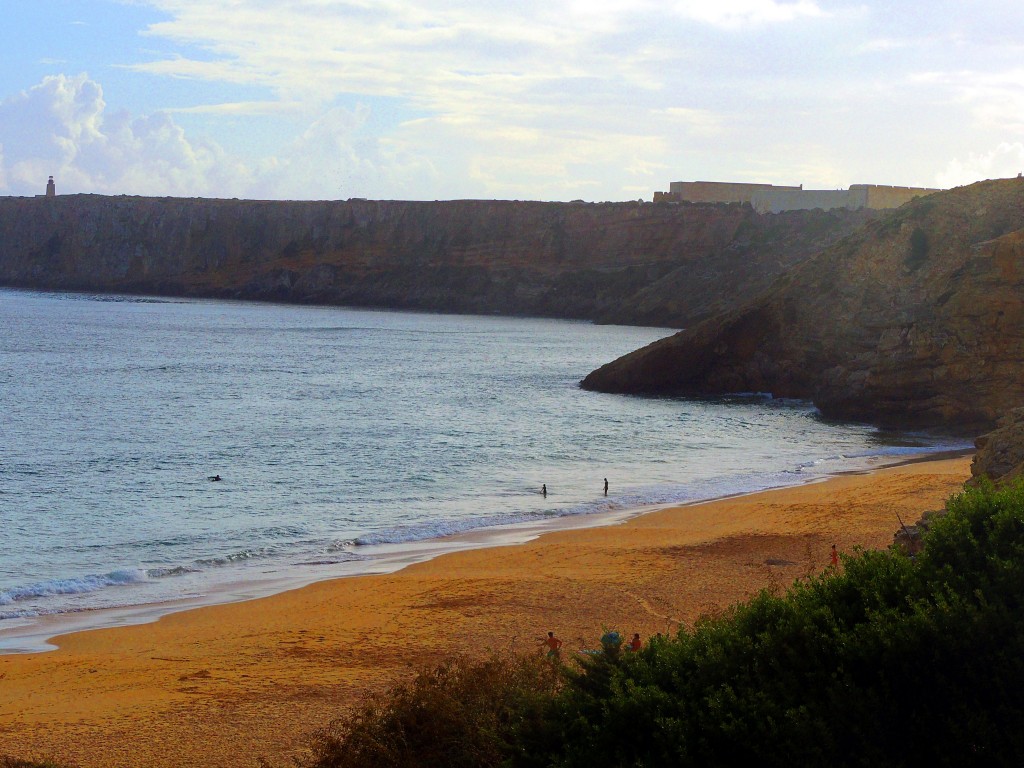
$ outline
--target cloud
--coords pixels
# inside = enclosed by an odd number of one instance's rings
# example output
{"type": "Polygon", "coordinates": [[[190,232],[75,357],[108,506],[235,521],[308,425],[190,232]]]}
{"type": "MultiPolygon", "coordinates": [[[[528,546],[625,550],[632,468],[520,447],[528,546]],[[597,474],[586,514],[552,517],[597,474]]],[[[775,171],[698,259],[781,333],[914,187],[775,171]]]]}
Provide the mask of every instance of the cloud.
{"type": "Polygon", "coordinates": [[[684,16],[713,25],[732,28],[752,24],[766,24],[791,22],[803,18],[815,18],[827,15],[816,2],[808,0],[798,0],[794,2],[776,2],[776,0],[727,0],[723,2],[717,2],[706,0],[679,0],[668,6],[684,16]]]}
{"type": "Polygon", "coordinates": [[[1024,68],[1014,67],[1002,70],[986,71],[964,70],[920,73],[913,78],[916,83],[940,88],[951,94],[953,98],[970,109],[979,127],[996,129],[1024,136],[1024,68]]]}
{"type": "Polygon", "coordinates": [[[1013,143],[1003,143],[987,152],[977,154],[971,153],[965,158],[951,160],[943,171],[937,176],[938,186],[945,188],[969,184],[981,179],[1004,178],[1016,176],[1024,170],[1024,143],[1017,142],[1013,143]]]}
{"type": "Polygon", "coordinates": [[[962,158],[1024,135],[1019,43],[987,14],[951,13],[951,1],[933,15],[914,2],[898,9],[852,0],[477,0],[131,0],[159,11],[160,21],[141,30],[152,46],[127,53],[141,58],[109,63],[109,93],[147,92],[147,114],[133,115],[106,107],[99,84],[79,77],[40,85],[0,106],[3,188],[38,192],[39,176],[59,172],[62,190],[275,197],[484,197],[617,199],[664,187],[672,179],[700,177],[837,187],[854,182],[904,183],[933,178],[949,157],[962,158]]]}
{"type": "Polygon", "coordinates": [[[241,101],[165,109],[168,113],[242,116],[273,115],[287,114],[303,111],[304,107],[300,102],[272,101],[241,101]]]}
{"type": "Polygon", "coordinates": [[[0,143],[6,148],[0,166],[0,190],[15,194],[36,194],[42,191],[49,174],[59,178],[64,190],[108,193],[188,195],[207,188],[225,175],[226,167],[231,165],[217,146],[188,140],[165,112],[134,118],[123,112],[107,114],[101,86],[84,74],[72,77],[61,75],[47,77],[39,84],[0,103],[0,143]]]}
{"type": "MultiPolygon", "coordinates": [[[[686,33],[728,34],[744,26],[780,24],[827,17],[815,2],[764,0],[632,0],[541,0],[419,3],[408,0],[369,2],[235,0],[231,5],[211,0],[147,0],[170,17],[147,28],[146,34],[175,43],[179,53],[133,65],[133,72],[263,90],[271,98],[175,108],[174,114],[270,114],[273,100],[304,106],[311,124],[342,104],[351,111],[368,104],[374,109],[370,119],[377,140],[366,155],[352,156],[344,178],[374,180],[394,177],[386,168],[412,169],[425,182],[439,172],[441,183],[418,189],[416,197],[483,195],[521,196],[534,196],[576,197],[581,186],[606,188],[617,174],[622,191],[644,182],[635,171],[667,160],[637,154],[687,145],[691,138],[709,139],[723,124],[720,114],[678,91],[692,87],[678,64],[698,38],[686,33]],[[382,98],[397,106],[394,119],[378,108],[382,98]]],[[[284,184],[283,169],[304,166],[289,148],[264,164],[284,184]]],[[[373,196],[376,180],[361,194],[373,196]]],[[[367,151],[363,139],[350,146],[367,151]]],[[[400,189],[410,189],[400,173],[400,189]]]]}
{"type": "Polygon", "coordinates": [[[652,117],[665,119],[676,126],[681,126],[695,134],[707,136],[719,135],[725,128],[723,118],[708,110],[675,107],[652,111],[652,117]]]}
{"type": "Polygon", "coordinates": [[[383,196],[438,186],[436,169],[410,148],[366,133],[370,112],[367,107],[327,109],[310,120],[294,139],[271,154],[247,162],[210,140],[190,137],[167,111],[138,116],[107,109],[101,85],[84,74],[50,76],[29,90],[0,102],[0,193],[30,196],[42,193],[49,174],[57,179],[59,193],[85,192],[107,194],[320,199],[334,199],[352,196],[383,196]]]}
{"type": "Polygon", "coordinates": [[[351,111],[336,106],[315,119],[294,141],[272,157],[263,159],[253,190],[260,196],[297,199],[315,197],[335,199],[364,195],[365,190],[374,190],[374,197],[382,196],[383,190],[405,188],[409,182],[420,182],[434,175],[430,167],[402,152],[390,151],[375,140],[363,140],[360,135],[370,116],[369,110],[363,106],[351,111]]]}

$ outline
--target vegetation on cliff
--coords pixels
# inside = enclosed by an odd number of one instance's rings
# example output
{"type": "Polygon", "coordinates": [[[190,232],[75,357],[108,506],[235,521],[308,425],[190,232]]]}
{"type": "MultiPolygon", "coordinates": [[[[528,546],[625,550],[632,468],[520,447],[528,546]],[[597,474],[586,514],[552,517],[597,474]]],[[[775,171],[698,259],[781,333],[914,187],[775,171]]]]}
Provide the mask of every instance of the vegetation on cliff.
{"type": "Polygon", "coordinates": [[[923,550],[912,559],[898,549],[866,552],[843,558],[842,567],[794,585],[784,596],[764,593],[671,638],[654,638],[639,652],[623,653],[614,645],[572,667],[548,666],[543,660],[492,659],[475,666],[461,661],[427,673],[323,732],[307,765],[316,768],[359,766],[624,766],[843,765],[902,766],[1021,765],[1024,755],[1024,599],[1024,484],[998,490],[983,484],[949,500],[947,514],[935,520],[925,536],[923,550]]]}
{"type": "Polygon", "coordinates": [[[970,434],[992,426],[998,417],[1024,401],[1024,179],[1017,178],[978,183],[918,199],[883,216],[782,276],[761,296],[662,341],[614,361],[586,377],[583,387],[613,392],[711,395],[755,391],[812,399],[826,416],[869,421],[892,427],[953,427],[970,434]]]}

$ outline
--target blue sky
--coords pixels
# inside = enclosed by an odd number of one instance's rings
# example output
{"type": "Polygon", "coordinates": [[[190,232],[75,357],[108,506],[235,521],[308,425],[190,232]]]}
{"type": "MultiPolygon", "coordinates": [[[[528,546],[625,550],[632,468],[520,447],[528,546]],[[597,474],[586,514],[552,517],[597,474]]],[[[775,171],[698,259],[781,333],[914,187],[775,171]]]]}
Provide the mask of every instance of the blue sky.
{"type": "Polygon", "coordinates": [[[293,199],[646,199],[675,179],[765,182],[825,190],[866,183],[948,187],[1024,171],[1024,3],[1014,0],[859,2],[808,0],[553,0],[417,2],[408,0],[6,0],[0,89],[0,195],[38,194],[54,174],[59,192],[293,199]]]}

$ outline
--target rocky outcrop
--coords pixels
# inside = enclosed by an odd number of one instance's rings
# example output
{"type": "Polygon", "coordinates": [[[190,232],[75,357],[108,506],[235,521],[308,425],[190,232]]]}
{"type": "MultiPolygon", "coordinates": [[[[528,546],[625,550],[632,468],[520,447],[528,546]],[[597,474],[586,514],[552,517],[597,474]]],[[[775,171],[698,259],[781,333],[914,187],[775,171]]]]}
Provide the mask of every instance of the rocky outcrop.
{"type": "Polygon", "coordinates": [[[708,395],[755,391],[812,399],[826,416],[869,421],[893,427],[947,427],[970,431],[991,426],[1000,415],[1024,402],[1024,178],[979,183],[918,199],[875,221],[785,274],[761,297],[604,366],[587,377],[582,386],[603,391],[708,395]]]}
{"type": "Polygon", "coordinates": [[[775,277],[878,214],[864,211],[801,211],[770,216],[757,215],[748,206],[617,203],[598,204],[497,201],[405,202],[388,201],[283,202],[71,195],[52,198],[0,198],[0,284],[34,288],[235,298],[477,313],[552,316],[622,323],[684,327],[762,291],[775,277]]]}
{"type": "Polygon", "coordinates": [[[899,547],[907,554],[914,557],[924,549],[924,537],[935,521],[945,516],[949,510],[941,509],[927,511],[912,525],[901,524],[901,528],[894,534],[894,544],[899,547]]]}
{"type": "Polygon", "coordinates": [[[972,461],[970,484],[976,485],[985,480],[1001,485],[1014,482],[1024,476],[1024,408],[1016,408],[1001,418],[996,429],[975,439],[976,453],[972,461]]]}

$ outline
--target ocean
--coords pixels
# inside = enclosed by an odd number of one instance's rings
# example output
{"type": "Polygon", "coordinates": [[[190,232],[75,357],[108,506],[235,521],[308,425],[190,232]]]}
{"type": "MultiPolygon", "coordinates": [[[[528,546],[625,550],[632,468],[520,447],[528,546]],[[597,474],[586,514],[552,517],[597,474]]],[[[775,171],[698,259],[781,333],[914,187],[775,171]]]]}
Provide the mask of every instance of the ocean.
{"type": "Polygon", "coordinates": [[[56,632],[152,619],[170,610],[255,597],[327,578],[392,570],[445,551],[522,540],[551,528],[614,522],[649,508],[810,481],[838,471],[868,468],[909,455],[970,447],[962,441],[926,435],[885,433],[865,425],[825,421],[810,404],[749,392],[719,399],[641,398],[585,392],[577,384],[592,368],[674,331],[550,320],[372,311],[341,308],[0,290],[0,652],[40,650],[56,632]]]}

